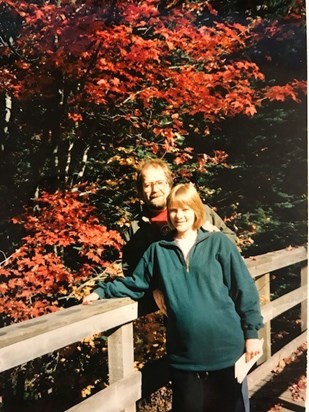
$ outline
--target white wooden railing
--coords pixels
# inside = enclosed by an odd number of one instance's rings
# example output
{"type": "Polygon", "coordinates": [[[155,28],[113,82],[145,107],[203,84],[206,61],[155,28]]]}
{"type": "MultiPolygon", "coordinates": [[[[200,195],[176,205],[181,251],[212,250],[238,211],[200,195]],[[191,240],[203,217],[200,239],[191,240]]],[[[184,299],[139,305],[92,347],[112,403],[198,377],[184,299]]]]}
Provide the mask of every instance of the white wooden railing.
{"type": "MultiPolygon", "coordinates": [[[[142,397],[142,373],[134,368],[133,321],[138,318],[138,304],[128,298],[99,301],[87,306],[81,305],[76,306],[0,329],[0,372],[4,371],[81,340],[92,335],[112,330],[108,340],[109,386],[68,410],[72,412],[93,412],[97,411],[114,412],[135,412],[135,402],[142,397]]],[[[262,309],[265,325],[260,334],[264,339],[264,356],[259,366],[248,377],[250,393],[258,389],[264,382],[266,376],[278,363],[280,359],[288,356],[300,345],[306,341],[307,315],[307,247],[298,247],[291,249],[281,250],[246,259],[247,266],[252,276],[256,281],[257,287],[262,298],[262,309]],[[271,354],[271,332],[270,321],[284,312],[292,308],[297,304],[301,304],[301,334],[275,354],[271,354]],[[301,263],[300,287],[270,302],[270,273],[276,270],[301,263]]]]}

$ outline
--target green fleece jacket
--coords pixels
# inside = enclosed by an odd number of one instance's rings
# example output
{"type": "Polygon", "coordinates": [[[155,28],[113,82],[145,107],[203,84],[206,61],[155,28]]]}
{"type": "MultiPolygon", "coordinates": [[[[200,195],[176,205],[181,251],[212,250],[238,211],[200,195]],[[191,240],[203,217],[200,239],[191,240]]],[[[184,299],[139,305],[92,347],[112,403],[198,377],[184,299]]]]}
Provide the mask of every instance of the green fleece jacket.
{"type": "MultiPolygon", "coordinates": [[[[147,216],[147,207],[142,212],[139,218],[132,221],[130,227],[123,233],[124,239],[126,243],[122,249],[122,265],[125,276],[131,275],[137,264],[140,260],[143,254],[152,243],[169,237],[171,231],[167,222],[162,231],[154,224],[152,224],[147,216]]],[[[237,243],[237,235],[230,229],[227,226],[218,214],[212,209],[208,205],[204,205],[206,218],[205,221],[215,226],[233,242],[237,243]]]]}
{"type": "Polygon", "coordinates": [[[138,264],[132,275],[107,283],[100,283],[95,291],[101,298],[122,297],[128,296],[136,300],[140,299],[152,284],[162,290],[166,298],[167,312],[167,352],[171,366],[182,370],[201,371],[219,370],[233,365],[243,352],[246,338],[257,338],[259,329],[262,325],[258,292],[243,260],[235,245],[224,235],[218,232],[210,233],[200,229],[195,243],[185,261],[183,254],[173,239],[157,241],[149,247],[138,264]]]}

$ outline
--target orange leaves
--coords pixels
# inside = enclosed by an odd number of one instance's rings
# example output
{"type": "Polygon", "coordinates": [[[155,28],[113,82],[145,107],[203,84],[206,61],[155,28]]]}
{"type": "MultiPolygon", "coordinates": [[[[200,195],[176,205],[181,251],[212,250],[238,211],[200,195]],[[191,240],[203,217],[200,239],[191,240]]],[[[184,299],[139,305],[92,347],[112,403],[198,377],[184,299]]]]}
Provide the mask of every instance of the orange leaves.
{"type": "Polygon", "coordinates": [[[79,253],[82,255],[86,255],[89,259],[97,263],[103,264],[101,256],[107,247],[112,247],[119,251],[121,246],[122,242],[121,238],[118,232],[114,231],[108,231],[106,227],[102,225],[89,224],[85,224],[80,227],[80,231],[77,235],[78,243],[83,245],[79,253]]]}
{"type": "Polygon", "coordinates": [[[146,20],[150,19],[151,17],[155,17],[159,14],[158,10],[156,6],[157,1],[151,0],[153,1],[148,1],[142,2],[138,5],[135,5],[134,2],[125,2],[119,7],[122,8],[123,17],[128,24],[135,25],[143,26],[146,24],[146,20]]]}
{"type": "Polygon", "coordinates": [[[245,110],[245,114],[251,116],[253,116],[257,111],[254,105],[248,105],[250,106],[246,106],[245,110]]]}
{"type": "Polygon", "coordinates": [[[284,86],[280,86],[278,85],[270,87],[266,89],[265,95],[269,100],[274,101],[284,101],[289,98],[295,101],[295,102],[299,102],[300,101],[299,94],[298,90],[304,93],[306,93],[306,82],[303,82],[295,81],[285,85],[284,86]]]}
{"type": "Polygon", "coordinates": [[[68,118],[72,120],[74,121],[72,122],[78,122],[83,120],[83,118],[81,114],[75,113],[68,113],[68,118]]]}
{"type": "Polygon", "coordinates": [[[114,231],[109,232],[105,226],[99,224],[97,217],[93,216],[94,208],[85,202],[89,198],[86,192],[81,200],[79,191],[72,191],[70,192],[57,192],[53,194],[43,193],[37,202],[44,204],[38,217],[29,215],[25,224],[25,228],[34,233],[28,242],[44,245],[53,245],[61,247],[66,247],[72,245],[83,245],[79,253],[83,254],[83,248],[92,247],[97,248],[111,246],[119,249],[122,242],[118,233],[114,231]]]}
{"type": "Polygon", "coordinates": [[[207,169],[208,166],[219,165],[219,164],[224,167],[228,168],[229,166],[226,162],[228,155],[225,151],[221,150],[215,150],[213,156],[208,155],[204,154],[200,155],[197,156],[197,166],[199,171],[204,173],[208,170],[207,169]]]}
{"type": "MultiPolygon", "coordinates": [[[[70,2],[61,2],[57,5],[40,5],[30,2],[6,2],[25,17],[25,23],[17,40],[17,46],[33,59],[29,63],[17,62],[15,67],[3,68],[9,71],[0,82],[0,90],[10,89],[20,98],[35,96],[57,96],[59,92],[59,78],[66,83],[62,86],[70,93],[69,105],[66,109],[70,120],[76,123],[83,121],[86,116],[75,107],[70,107],[70,103],[82,101],[85,106],[94,104],[107,113],[121,108],[121,114],[117,119],[124,118],[138,131],[158,129],[162,119],[173,122],[172,132],[186,133],[180,120],[165,116],[166,110],[171,114],[180,112],[183,117],[193,117],[200,112],[208,125],[224,118],[241,114],[252,116],[256,113],[257,107],[264,99],[283,101],[286,97],[298,101],[295,83],[284,89],[277,88],[262,88],[261,84],[266,81],[259,67],[253,62],[241,57],[243,51],[255,44],[259,36],[257,32],[263,23],[255,20],[242,24],[214,21],[212,25],[199,26],[201,9],[201,4],[186,3],[167,8],[167,14],[159,14],[158,0],[146,0],[142,2],[131,1],[116,2],[114,11],[118,18],[110,24],[110,4],[103,2],[99,9],[94,1],[78,4],[70,2]],[[137,118],[132,114],[136,108],[141,106],[143,114],[137,118]],[[49,74],[48,83],[39,73],[46,73],[46,68],[49,74]],[[142,116],[152,112],[150,121],[142,116]]],[[[275,21],[263,30],[263,35],[274,36],[280,29],[275,21]]],[[[203,6],[215,17],[215,11],[207,1],[203,6]]],[[[174,147],[170,140],[167,149],[174,147]]],[[[160,135],[170,133],[166,130],[160,135]]]]}
{"type": "Polygon", "coordinates": [[[137,65],[141,66],[140,69],[141,71],[143,68],[143,64],[148,63],[154,61],[159,64],[161,60],[161,52],[158,46],[157,41],[149,40],[144,40],[137,36],[132,36],[132,44],[129,51],[126,55],[126,59],[128,63],[133,62],[137,65]]]}
{"type": "Polygon", "coordinates": [[[219,164],[220,164],[224,163],[228,156],[229,155],[225,152],[221,150],[215,150],[214,152],[215,154],[214,161],[219,164]]]}
{"type": "MultiPolygon", "coordinates": [[[[87,188],[82,187],[66,192],[44,193],[37,201],[37,209],[28,209],[24,217],[24,226],[28,234],[23,240],[23,245],[0,265],[0,275],[6,278],[6,282],[0,285],[0,308],[8,307],[7,317],[19,320],[40,315],[49,311],[55,310],[58,304],[54,303],[58,294],[68,294],[71,287],[91,274],[94,269],[101,271],[108,265],[109,259],[113,260],[114,256],[118,256],[122,241],[119,233],[113,230],[108,230],[104,225],[100,224],[98,219],[94,214],[94,207],[88,205],[89,197],[94,190],[90,187],[83,193],[79,190],[87,188]]],[[[21,223],[21,219],[16,219],[15,223],[21,223]]]]}
{"type": "Polygon", "coordinates": [[[177,165],[179,165],[184,164],[187,160],[192,158],[193,157],[186,154],[182,154],[179,156],[175,157],[174,163],[177,165]]]}
{"type": "Polygon", "coordinates": [[[291,87],[287,85],[283,86],[276,86],[270,87],[266,93],[266,96],[269,100],[274,101],[272,100],[280,101],[284,101],[287,97],[291,97],[293,100],[297,101],[297,98],[295,93],[291,87]]]}
{"type": "Polygon", "coordinates": [[[264,80],[265,78],[264,74],[262,73],[261,72],[259,68],[255,63],[247,61],[241,60],[243,61],[238,61],[233,64],[233,65],[238,71],[244,75],[248,76],[248,78],[253,78],[257,80],[264,80]]]}

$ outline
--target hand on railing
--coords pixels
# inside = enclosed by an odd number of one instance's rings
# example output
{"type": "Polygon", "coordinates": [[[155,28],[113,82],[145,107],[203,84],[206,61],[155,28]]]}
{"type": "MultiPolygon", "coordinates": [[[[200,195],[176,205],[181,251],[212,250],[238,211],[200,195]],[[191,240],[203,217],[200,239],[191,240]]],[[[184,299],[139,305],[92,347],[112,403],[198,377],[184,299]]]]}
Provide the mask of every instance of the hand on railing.
{"type": "Polygon", "coordinates": [[[97,293],[93,292],[92,293],[88,295],[83,298],[82,304],[86,304],[84,305],[90,304],[94,301],[98,300],[99,299],[99,295],[97,293]]]}
{"type": "Polygon", "coordinates": [[[245,344],[246,348],[246,362],[248,362],[255,356],[261,353],[262,353],[262,349],[261,342],[259,339],[255,339],[251,338],[252,339],[247,339],[245,344]]]}

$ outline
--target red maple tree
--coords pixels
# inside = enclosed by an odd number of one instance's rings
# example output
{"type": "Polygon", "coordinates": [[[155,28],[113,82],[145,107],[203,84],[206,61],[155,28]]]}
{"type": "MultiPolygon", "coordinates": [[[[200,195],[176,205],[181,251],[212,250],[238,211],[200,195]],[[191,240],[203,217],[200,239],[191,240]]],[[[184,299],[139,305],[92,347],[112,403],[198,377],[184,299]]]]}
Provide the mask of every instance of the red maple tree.
{"type": "Polygon", "coordinates": [[[18,218],[14,219],[14,223],[22,223],[27,233],[21,246],[8,258],[1,264],[0,273],[2,280],[0,287],[0,312],[5,323],[15,320],[23,320],[57,310],[59,306],[59,298],[67,296],[70,291],[97,273],[101,273],[104,269],[109,268],[109,275],[114,272],[111,262],[118,259],[122,241],[118,232],[111,230],[102,225],[94,214],[94,207],[88,204],[89,197],[93,190],[82,192],[75,187],[73,191],[66,192],[44,193],[36,201],[36,206],[25,213],[23,222],[18,218]]]}
{"type": "MultiPolygon", "coordinates": [[[[41,193],[26,214],[22,222],[28,234],[23,238],[21,247],[1,264],[0,273],[2,277],[0,309],[10,319],[23,319],[56,309],[58,296],[69,292],[74,285],[90,276],[94,269],[103,270],[113,258],[109,248],[118,251],[122,241],[116,232],[108,230],[95,215],[86,195],[81,198],[74,188],[72,176],[76,175],[82,180],[89,155],[99,152],[104,162],[116,172],[104,181],[106,190],[116,194],[124,189],[127,178],[121,167],[128,167],[133,172],[137,158],[136,147],[163,157],[167,152],[176,165],[186,164],[195,157],[197,167],[202,169],[208,164],[225,164],[226,154],[220,150],[211,155],[195,155],[185,140],[193,131],[203,136],[210,136],[213,125],[225,118],[241,115],[253,116],[265,101],[292,99],[297,102],[305,89],[304,82],[294,80],[287,84],[270,84],[256,63],[247,57],[245,51],[261,38],[261,28],[265,24],[260,18],[242,23],[224,23],[217,19],[210,2],[182,2],[176,7],[166,7],[163,11],[161,0],[96,1],[98,0],[45,2],[2,0],[0,10],[9,22],[2,34],[0,55],[3,65],[0,81],[0,92],[18,107],[18,124],[15,129],[28,136],[36,156],[31,165],[38,175],[51,170],[66,188],[50,193],[41,193]],[[45,145],[48,149],[53,169],[42,154],[45,145]],[[78,255],[78,265],[74,264],[72,256],[78,255]]],[[[274,36],[282,29],[274,22],[263,32],[263,36],[274,36]]],[[[183,176],[191,171],[183,167],[183,176]]],[[[297,20],[297,14],[289,17],[297,20]]],[[[107,212],[104,217],[108,221],[107,212]]]]}

